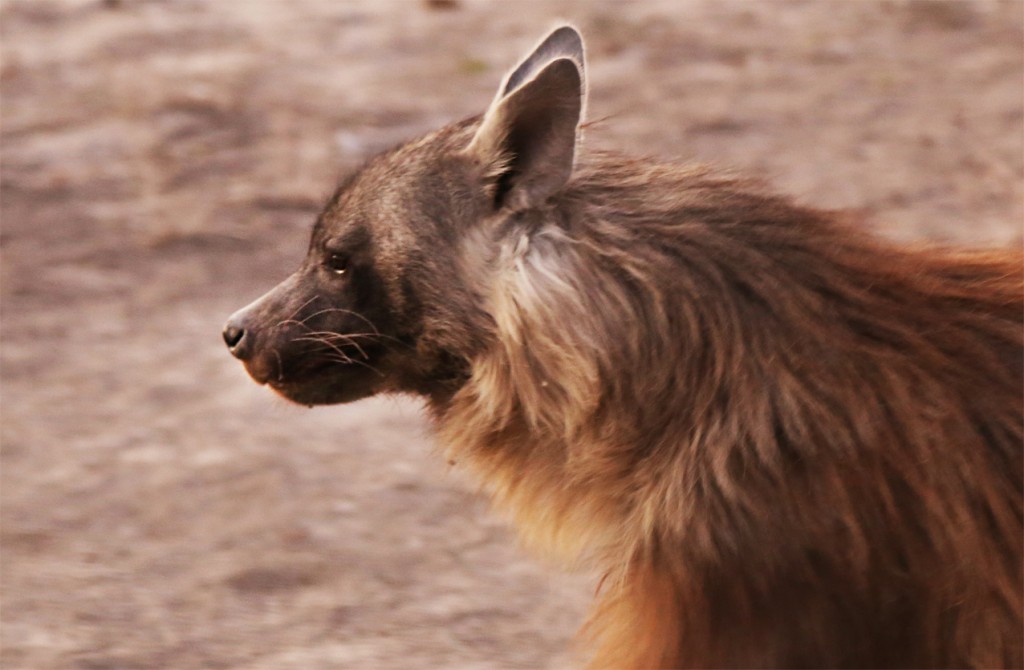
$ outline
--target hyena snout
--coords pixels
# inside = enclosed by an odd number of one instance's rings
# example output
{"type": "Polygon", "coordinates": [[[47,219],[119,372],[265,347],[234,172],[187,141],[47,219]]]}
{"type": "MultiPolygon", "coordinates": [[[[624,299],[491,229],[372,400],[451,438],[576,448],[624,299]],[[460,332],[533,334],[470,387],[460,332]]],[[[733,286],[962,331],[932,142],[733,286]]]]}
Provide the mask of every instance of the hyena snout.
{"type": "Polygon", "coordinates": [[[255,359],[265,354],[265,349],[274,348],[273,334],[283,325],[289,322],[289,314],[293,315],[298,313],[298,306],[291,304],[304,298],[307,304],[313,300],[303,295],[297,275],[292,275],[269,291],[249,304],[235,311],[228,319],[223,328],[222,337],[231,354],[249,367],[255,359]]]}
{"type": "Polygon", "coordinates": [[[298,271],[262,297],[231,315],[224,326],[221,336],[230,353],[241,362],[255,382],[268,385],[285,398],[304,405],[332,404],[351,401],[376,393],[387,381],[387,344],[397,339],[388,334],[386,319],[375,313],[368,315],[355,304],[342,286],[329,293],[317,290],[321,272],[315,268],[298,271]]]}
{"type": "Polygon", "coordinates": [[[254,355],[255,345],[254,328],[252,322],[252,304],[237,311],[229,317],[222,331],[223,339],[231,354],[243,362],[248,360],[254,355]]]}
{"type": "Polygon", "coordinates": [[[222,331],[223,340],[232,355],[243,363],[248,373],[257,383],[265,384],[281,375],[279,356],[273,354],[274,347],[268,347],[266,333],[261,333],[262,329],[258,325],[259,315],[253,313],[252,305],[238,311],[229,318],[222,331]]]}
{"type": "Polygon", "coordinates": [[[244,364],[247,370],[258,383],[265,383],[280,372],[276,368],[276,356],[270,356],[270,350],[274,349],[270,329],[266,328],[266,321],[273,315],[268,315],[267,311],[276,311],[273,303],[278,301],[277,288],[252,303],[240,309],[229,317],[222,330],[222,337],[230,353],[244,364]]]}

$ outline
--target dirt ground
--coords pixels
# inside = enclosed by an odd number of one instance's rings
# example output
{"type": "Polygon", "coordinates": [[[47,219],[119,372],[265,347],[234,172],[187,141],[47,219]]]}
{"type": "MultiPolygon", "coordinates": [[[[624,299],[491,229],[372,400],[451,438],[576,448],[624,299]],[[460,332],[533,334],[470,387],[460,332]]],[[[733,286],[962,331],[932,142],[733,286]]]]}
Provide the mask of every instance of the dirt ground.
{"type": "Polygon", "coordinates": [[[556,668],[576,662],[566,650],[596,584],[592,574],[569,575],[524,555],[508,528],[436,454],[415,400],[386,398],[312,411],[290,407],[250,381],[219,339],[225,317],[284,277],[304,254],[309,225],[337,179],[381,147],[484,108],[506,68],[560,17],[575,21],[589,41],[590,118],[609,118],[588,131],[587,141],[632,152],[720,163],[766,179],[807,202],[863,211],[867,224],[894,238],[972,244],[1021,245],[1024,217],[1024,2],[727,2],[321,0],[0,1],[0,173],[2,404],[0,665],[6,670],[188,668],[556,668]]]}

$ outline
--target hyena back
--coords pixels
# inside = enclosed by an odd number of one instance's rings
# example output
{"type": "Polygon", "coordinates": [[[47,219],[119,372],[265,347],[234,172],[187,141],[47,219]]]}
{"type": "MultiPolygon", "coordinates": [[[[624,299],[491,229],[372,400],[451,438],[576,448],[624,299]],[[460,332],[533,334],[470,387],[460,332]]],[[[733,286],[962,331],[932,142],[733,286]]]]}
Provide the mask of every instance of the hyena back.
{"type": "Polygon", "coordinates": [[[1024,662],[1022,628],[1024,296],[1021,253],[907,249],[875,239],[835,215],[799,206],[741,180],[710,171],[579,150],[585,94],[583,46],[574,28],[555,30],[505,79],[488,111],[377,156],[339,187],[315,223],[307,259],[294,275],[230,319],[223,336],[254,378],[295,402],[310,405],[347,402],[385,391],[424,396],[448,457],[475,472],[498,504],[511,512],[528,543],[573,563],[587,561],[605,575],[585,636],[594,641],[593,667],[625,668],[745,666],[1020,667],[1024,662]]]}

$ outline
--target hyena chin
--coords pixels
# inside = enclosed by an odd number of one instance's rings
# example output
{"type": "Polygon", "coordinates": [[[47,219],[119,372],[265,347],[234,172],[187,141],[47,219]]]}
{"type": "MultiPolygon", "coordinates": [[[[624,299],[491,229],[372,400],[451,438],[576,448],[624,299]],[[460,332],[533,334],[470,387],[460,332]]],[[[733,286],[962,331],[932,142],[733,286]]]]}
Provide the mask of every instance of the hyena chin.
{"type": "Polygon", "coordinates": [[[475,472],[498,505],[511,512],[529,543],[603,574],[593,615],[583,630],[593,667],[1022,667],[1022,636],[1024,268],[1020,251],[912,250],[873,238],[836,215],[809,209],[709,170],[578,151],[585,95],[583,46],[573,27],[559,27],[506,76],[488,110],[376,157],[339,187],[315,223],[306,260],[291,278],[230,318],[223,338],[254,378],[300,404],[344,403],[385,391],[425,396],[447,456],[475,472]]]}

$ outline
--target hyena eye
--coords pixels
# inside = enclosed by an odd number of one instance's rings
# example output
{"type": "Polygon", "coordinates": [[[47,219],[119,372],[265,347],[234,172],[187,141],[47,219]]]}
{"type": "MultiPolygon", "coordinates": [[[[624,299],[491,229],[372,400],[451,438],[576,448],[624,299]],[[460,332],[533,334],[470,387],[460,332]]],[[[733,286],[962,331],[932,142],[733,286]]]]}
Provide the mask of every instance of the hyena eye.
{"type": "Polygon", "coordinates": [[[337,253],[332,253],[328,255],[323,264],[327,270],[336,275],[345,275],[348,269],[348,259],[345,255],[337,253]]]}

